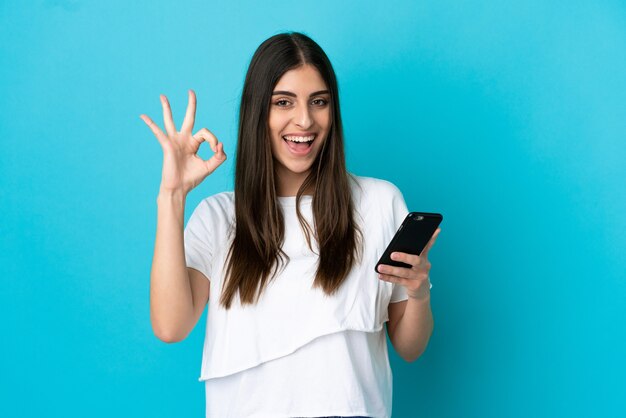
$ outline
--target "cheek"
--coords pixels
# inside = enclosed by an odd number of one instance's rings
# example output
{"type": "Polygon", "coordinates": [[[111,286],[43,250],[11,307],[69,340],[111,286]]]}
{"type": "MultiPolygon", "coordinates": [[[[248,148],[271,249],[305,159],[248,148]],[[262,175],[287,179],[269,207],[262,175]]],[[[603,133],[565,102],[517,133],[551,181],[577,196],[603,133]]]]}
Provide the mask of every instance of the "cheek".
{"type": "Polygon", "coordinates": [[[325,132],[325,139],[327,138],[330,133],[331,128],[331,124],[330,117],[328,117],[321,121],[320,120],[320,124],[325,132]]]}
{"type": "Polygon", "coordinates": [[[275,137],[278,133],[277,125],[271,121],[270,121],[268,125],[269,131],[270,136],[275,137]]]}
{"type": "Polygon", "coordinates": [[[271,132],[275,131],[280,127],[281,121],[280,115],[276,112],[271,110],[268,119],[268,126],[271,132]]]}
{"type": "Polygon", "coordinates": [[[268,125],[269,131],[270,141],[273,147],[278,141],[278,139],[283,140],[280,136],[281,129],[281,125],[279,123],[276,119],[277,118],[270,118],[268,125]]]}
{"type": "Polygon", "coordinates": [[[327,111],[320,115],[319,123],[327,132],[330,128],[330,123],[331,125],[330,118],[330,111],[327,111]]]}

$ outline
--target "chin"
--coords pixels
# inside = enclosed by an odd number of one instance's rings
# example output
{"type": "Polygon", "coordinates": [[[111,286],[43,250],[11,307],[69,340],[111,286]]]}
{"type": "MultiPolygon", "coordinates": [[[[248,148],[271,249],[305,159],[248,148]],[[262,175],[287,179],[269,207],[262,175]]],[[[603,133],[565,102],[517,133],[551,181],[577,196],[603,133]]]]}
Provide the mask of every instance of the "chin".
{"type": "Polygon", "coordinates": [[[284,168],[288,171],[297,174],[303,174],[308,172],[311,168],[312,164],[303,165],[299,164],[297,165],[285,165],[284,168]]]}
{"type": "Polygon", "coordinates": [[[307,162],[302,161],[298,162],[290,161],[289,160],[285,161],[275,160],[276,165],[277,164],[281,171],[283,171],[287,174],[291,173],[294,174],[303,174],[309,172],[313,164],[313,161],[307,162]]]}

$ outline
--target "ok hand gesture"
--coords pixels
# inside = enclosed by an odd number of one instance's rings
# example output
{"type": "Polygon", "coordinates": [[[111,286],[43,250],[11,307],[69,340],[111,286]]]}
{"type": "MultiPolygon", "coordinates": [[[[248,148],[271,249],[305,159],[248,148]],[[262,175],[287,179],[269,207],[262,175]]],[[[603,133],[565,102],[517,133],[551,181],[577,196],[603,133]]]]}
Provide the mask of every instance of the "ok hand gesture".
{"type": "Polygon", "coordinates": [[[185,195],[199,184],[221,164],[226,160],[226,155],[223,150],[223,143],[219,142],[213,133],[206,128],[201,129],[193,136],[192,131],[195,120],[196,98],[194,91],[189,89],[189,99],[185,117],[180,131],[177,133],[172,117],[171,109],[167,99],[164,95],[160,96],[163,109],[163,117],[167,135],[146,115],[139,115],[153,132],[163,149],[163,162],[162,177],[160,191],[182,191],[185,195]],[[209,159],[205,161],[196,154],[203,141],[207,141],[215,154],[209,159]]]}

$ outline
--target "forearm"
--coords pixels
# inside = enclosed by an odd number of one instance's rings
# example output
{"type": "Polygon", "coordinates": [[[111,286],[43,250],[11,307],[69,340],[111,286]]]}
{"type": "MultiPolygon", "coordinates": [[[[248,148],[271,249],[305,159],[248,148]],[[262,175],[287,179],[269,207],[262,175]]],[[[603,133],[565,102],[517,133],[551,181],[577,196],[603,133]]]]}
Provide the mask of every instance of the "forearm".
{"type": "Polygon", "coordinates": [[[394,348],[402,358],[409,362],[415,361],[425,350],[433,330],[434,325],[430,302],[430,293],[420,298],[415,298],[409,297],[405,309],[404,313],[398,322],[395,328],[392,341],[394,348]]]}
{"type": "Polygon", "coordinates": [[[181,193],[160,193],[157,199],[158,209],[156,239],[151,274],[150,297],[150,308],[151,320],[154,332],[162,341],[173,342],[178,341],[184,338],[188,332],[186,328],[193,313],[193,301],[190,283],[185,261],[183,237],[185,198],[185,194],[181,193]]]}

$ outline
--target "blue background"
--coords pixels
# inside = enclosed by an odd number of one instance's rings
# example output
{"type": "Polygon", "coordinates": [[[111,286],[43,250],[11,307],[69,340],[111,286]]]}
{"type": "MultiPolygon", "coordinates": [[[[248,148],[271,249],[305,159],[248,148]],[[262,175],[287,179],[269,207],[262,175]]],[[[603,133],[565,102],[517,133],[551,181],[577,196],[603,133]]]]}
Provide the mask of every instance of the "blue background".
{"type": "MultiPolygon", "coordinates": [[[[156,226],[156,201],[162,165],[162,148],[138,115],[146,113],[163,126],[158,94],[168,95],[178,128],[183,120],[189,87],[196,91],[198,103],[195,131],[207,126],[225,143],[228,161],[188,196],[186,216],[204,196],[232,188],[238,105],[245,72],[255,48],[267,37],[287,29],[306,32],[326,50],[338,75],[350,171],[392,181],[402,190],[410,210],[443,212],[442,231],[430,254],[435,331],[425,354],[415,363],[405,363],[390,349],[394,380],[394,417],[481,417],[626,416],[626,195],[626,4],[618,1],[350,1],[280,2],[186,1],[89,2],[52,0],[0,3],[0,267],[0,415],[7,417],[204,416],[204,385],[198,382],[206,313],[186,341],[167,345],[153,336],[149,315],[149,280],[156,226]]],[[[199,154],[208,159],[211,150],[205,145],[199,154]]]]}

